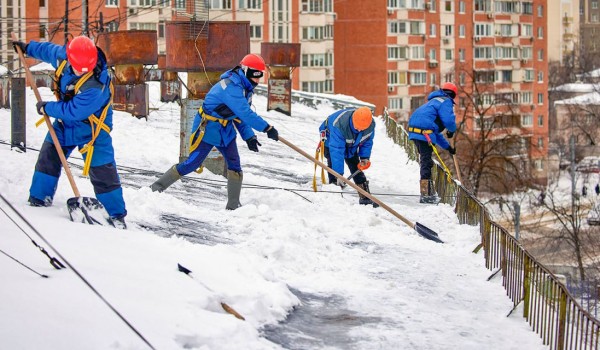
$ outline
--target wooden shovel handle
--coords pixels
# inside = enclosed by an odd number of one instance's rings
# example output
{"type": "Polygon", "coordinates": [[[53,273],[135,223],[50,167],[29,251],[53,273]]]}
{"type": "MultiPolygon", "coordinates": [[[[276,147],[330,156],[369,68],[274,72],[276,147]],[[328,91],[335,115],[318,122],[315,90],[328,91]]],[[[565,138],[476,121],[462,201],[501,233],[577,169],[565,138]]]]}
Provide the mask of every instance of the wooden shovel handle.
{"type": "MultiPolygon", "coordinates": [[[[76,197],[81,197],[66,159],[61,146],[59,142],[52,124],[49,117],[44,113],[43,116],[47,126],[53,142],[70,184],[76,197]]],[[[16,49],[20,59],[24,67],[27,79],[35,95],[38,102],[42,101],[41,95],[38,90],[23,53],[20,47],[16,46],[16,49]]],[[[16,33],[11,33],[11,37],[13,41],[18,41],[18,39],[15,34],[16,33]]]]}

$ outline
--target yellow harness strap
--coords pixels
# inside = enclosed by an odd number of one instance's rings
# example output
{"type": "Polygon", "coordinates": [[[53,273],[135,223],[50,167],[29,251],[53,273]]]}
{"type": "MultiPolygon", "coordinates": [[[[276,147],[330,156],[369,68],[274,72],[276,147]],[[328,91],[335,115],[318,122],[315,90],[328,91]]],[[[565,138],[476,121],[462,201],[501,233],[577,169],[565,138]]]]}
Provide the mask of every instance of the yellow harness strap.
{"type": "MultiPolygon", "coordinates": [[[[109,109],[112,104],[114,93],[114,87],[111,80],[109,87],[111,95],[111,98],[109,102],[104,108],[99,118],[93,114],[88,117],[92,131],[92,139],[83,147],[78,151],[83,155],[87,153],[84,164],[83,170],[82,172],[83,176],[88,176],[94,150],[94,146],[93,145],[100,132],[103,130],[108,133],[110,133],[110,128],[103,122],[106,118],[109,109]]],[[[76,94],[79,90],[79,88],[84,84],[80,81],[89,79],[93,72],[89,72],[76,84],[75,88],[76,94]]]]}
{"type": "MultiPolygon", "coordinates": [[[[60,99],[60,95],[59,91],[60,87],[59,85],[60,77],[61,76],[65,66],[66,66],[67,60],[63,60],[59,65],[55,71],[54,75],[52,78],[53,82],[52,83],[52,90],[55,96],[57,101],[61,100],[60,99]]],[[[45,122],[44,117],[41,117],[35,124],[36,128],[43,124],[45,122]]]]}
{"type": "Polygon", "coordinates": [[[408,131],[411,132],[422,134],[426,134],[425,135],[433,133],[433,131],[431,130],[426,130],[412,127],[408,127],[408,131]]]}
{"type": "Polygon", "coordinates": [[[428,143],[432,148],[434,153],[435,153],[439,160],[443,169],[447,176],[447,181],[450,182],[452,181],[452,176],[451,172],[447,166],[446,166],[438,152],[436,148],[433,144],[430,138],[427,134],[425,134],[426,140],[427,138],[428,143]]]}
{"type": "MultiPolygon", "coordinates": [[[[190,147],[190,153],[194,151],[199,145],[204,135],[206,123],[209,121],[218,122],[224,127],[226,127],[230,120],[219,118],[214,117],[205,113],[202,107],[198,108],[198,112],[202,118],[202,120],[199,125],[197,129],[192,131],[189,141],[190,147]]],[[[236,118],[232,120],[238,123],[242,123],[240,119],[236,118]]]]}
{"type": "MultiPolygon", "coordinates": [[[[324,140],[322,139],[318,144],[316,151],[315,158],[316,159],[322,161],[320,162],[324,162],[324,140]]],[[[314,167],[314,171],[312,187],[314,192],[317,192],[317,185],[316,176],[317,168],[317,164],[315,163],[314,167]]],[[[326,184],[327,183],[325,177],[325,172],[324,168],[321,168],[321,176],[322,184],[326,184]]]]}

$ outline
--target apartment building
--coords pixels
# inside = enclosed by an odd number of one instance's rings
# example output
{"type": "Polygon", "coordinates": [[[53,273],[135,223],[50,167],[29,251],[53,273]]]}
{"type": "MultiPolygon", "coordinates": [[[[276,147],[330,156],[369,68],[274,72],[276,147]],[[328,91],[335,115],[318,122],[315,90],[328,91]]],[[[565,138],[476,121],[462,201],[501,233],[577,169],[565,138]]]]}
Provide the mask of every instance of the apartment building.
{"type": "Polygon", "coordinates": [[[591,71],[600,68],[600,13],[599,0],[580,0],[579,16],[580,28],[580,39],[579,47],[580,49],[579,58],[580,73],[591,71]]]}
{"type": "Polygon", "coordinates": [[[573,66],[576,55],[579,38],[580,19],[579,15],[580,7],[580,0],[556,0],[547,2],[548,12],[548,31],[547,36],[553,39],[548,41],[548,61],[550,65],[555,64],[562,66],[573,66]]]}

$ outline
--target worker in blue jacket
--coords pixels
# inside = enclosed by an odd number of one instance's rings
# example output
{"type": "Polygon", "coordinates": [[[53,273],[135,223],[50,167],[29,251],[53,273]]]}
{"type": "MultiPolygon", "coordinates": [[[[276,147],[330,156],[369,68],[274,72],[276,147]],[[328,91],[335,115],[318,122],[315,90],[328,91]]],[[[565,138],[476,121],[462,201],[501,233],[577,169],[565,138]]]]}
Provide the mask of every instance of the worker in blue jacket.
{"type": "MultiPolygon", "coordinates": [[[[327,160],[327,165],[340,175],[344,175],[344,162],[348,167],[351,174],[357,173],[353,179],[356,185],[360,187],[370,194],[369,184],[363,171],[370,167],[370,159],[375,131],[375,125],[370,108],[364,107],[356,108],[343,109],[332,114],[320,125],[319,130],[324,141],[324,155],[327,160]]],[[[371,204],[375,207],[380,206],[370,199],[359,193],[359,203],[365,205],[371,204]]],[[[334,183],[343,188],[347,185],[341,180],[337,179],[333,174],[328,174],[329,183],[334,183]]]]}
{"type": "Polygon", "coordinates": [[[279,139],[277,130],[251,109],[253,91],[266,69],[265,61],[258,54],[248,54],[241,60],[240,65],[222,74],[219,82],[212,87],[206,96],[203,104],[196,115],[192,127],[192,135],[190,139],[190,154],[186,160],[172,167],[150,186],[152,190],[161,192],[165,190],[182,176],[196,170],[203,162],[213,147],[216,147],[223,156],[227,164],[228,198],[226,209],[233,210],[241,206],[239,199],[242,185],[243,175],[236,141],[237,131],[246,142],[249,149],[255,152],[259,151],[258,146],[261,146],[253,130],[266,132],[268,137],[276,141],[279,139]]]}
{"type": "MultiPolygon", "coordinates": [[[[53,125],[58,139],[67,158],[77,146],[85,159],[84,174],[89,174],[97,198],[102,204],[110,216],[109,223],[120,228],[126,228],[125,217],[127,213],[119,177],[117,173],[112,140],[110,133],[112,129],[111,84],[104,53],[96,47],[92,40],[84,36],[73,38],[67,45],[62,46],[47,42],[28,42],[14,41],[12,46],[18,47],[28,56],[50,63],[56,70],[54,91],[57,98],[57,102],[39,101],[36,106],[38,113],[55,119],[53,125]]],[[[61,164],[57,151],[48,133],[42,146],[36,165],[30,190],[29,203],[33,206],[51,206],[61,171],[61,164]]]]}
{"type": "Polygon", "coordinates": [[[432,171],[433,163],[432,156],[433,148],[437,143],[442,148],[448,150],[452,156],[457,152],[441,134],[446,129],[446,135],[450,140],[456,131],[456,126],[455,115],[453,109],[455,103],[454,100],[457,94],[457,88],[455,84],[447,82],[443,84],[441,89],[430,93],[427,99],[428,101],[413,112],[409,120],[408,125],[409,139],[414,142],[419,154],[420,164],[420,203],[436,204],[439,203],[439,198],[436,193],[432,180],[432,171]]]}

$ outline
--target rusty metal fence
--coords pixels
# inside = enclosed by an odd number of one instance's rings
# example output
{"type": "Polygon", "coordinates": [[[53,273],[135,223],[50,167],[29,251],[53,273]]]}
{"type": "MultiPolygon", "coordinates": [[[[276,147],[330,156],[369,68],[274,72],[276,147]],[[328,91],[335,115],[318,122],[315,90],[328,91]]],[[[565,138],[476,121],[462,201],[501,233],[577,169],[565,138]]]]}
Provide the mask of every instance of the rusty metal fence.
{"type": "MultiPolygon", "coordinates": [[[[522,306],[523,316],[534,331],[550,349],[600,349],[600,322],[585,310],[569,292],[556,276],[529,254],[507,230],[492,220],[489,213],[482,203],[456,181],[448,181],[439,163],[435,163],[433,173],[436,189],[443,203],[455,206],[455,211],[461,224],[466,224],[480,227],[481,243],[474,252],[483,251],[486,268],[501,274],[507,295],[513,302],[514,310],[522,306]]],[[[405,149],[410,160],[418,161],[418,154],[413,143],[408,140],[408,134],[402,125],[398,124],[384,111],[384,118],[388,136],[405,149]]]]}

